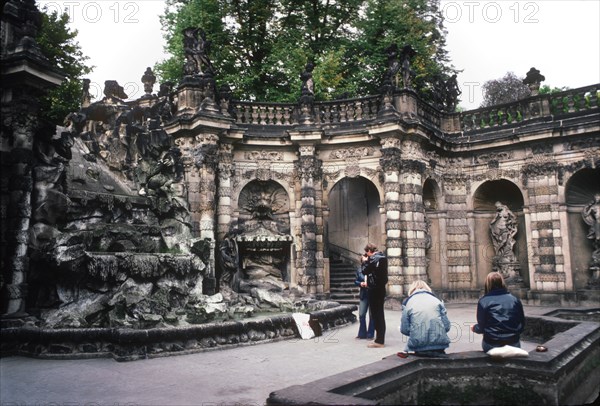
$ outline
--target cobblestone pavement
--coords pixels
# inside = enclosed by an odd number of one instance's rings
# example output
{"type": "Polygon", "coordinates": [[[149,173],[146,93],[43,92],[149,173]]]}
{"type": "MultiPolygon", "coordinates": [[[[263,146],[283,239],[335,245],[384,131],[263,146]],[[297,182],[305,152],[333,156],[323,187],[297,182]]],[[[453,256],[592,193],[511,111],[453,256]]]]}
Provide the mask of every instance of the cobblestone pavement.
{"type": "MultiPolygon", "coordinates": [[[[355,340],[358,324],[324,332],[323,336],[308,340],[295,339],[264,344],[250,345],[231,349],[121,363],[111,359],[55,360],[34,359],[15,356],[0,359],[0,406],[33,405],[113,405],[262,405],[272,391],[296,384],[302,384],[377,361],[403,349],[406,339],[399,331],[401,312],[386,310],[387,335],[384,348],[366,348],[368,340],[355,340]]],[[[448,304],[447,308],[452,327],[449,335],[453,342],[447,352],[481,351],[481,336],[470,333],[470,327],[475,321],[476,304],[448,304]]],[[[537,315],[549,312],[555,308],[525,306],[526,315],[537,315]]],[[[523,349],[531,351],[537,343],[522,342],[523,349]]]]}

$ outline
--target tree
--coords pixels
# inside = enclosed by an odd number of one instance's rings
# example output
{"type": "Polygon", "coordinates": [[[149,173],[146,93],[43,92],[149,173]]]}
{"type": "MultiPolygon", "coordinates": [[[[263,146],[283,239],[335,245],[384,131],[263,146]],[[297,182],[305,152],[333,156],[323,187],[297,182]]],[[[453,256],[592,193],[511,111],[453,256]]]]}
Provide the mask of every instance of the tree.
{"type": "Polygon", "coordinates": [[[483,86],[483,101],[480,107],[487,107],[495,105],[514,102],[530,96],[530,90],[528,86],[523,83],[523,78],[519,78],[512,72],[507,72],[503,78],[486,81],[483,86]]]}
{"type": "Polygon", "coordinates": [[[41,110],[42,118],[56,125],[61,125],[68,114],[79,109],[82,95],[82,77],[92,71],[91,67],[87,66],[86,62],[89,58],[83,54],[79,44],[76,40],[77,30],[71,31],[67,25],[70,17],[65,13],[60,15],[55,11],[49,14],[46,9],[42,14],[42,24],[36,39],[42,52],[49,60],[51,64],[61,70],[65,77],[64,82],[56,88],[49,91],[41,100],[41,110]]]}
{"type": "Polygon", "coordinates": [[[217,80],[222,84],[229,84],[238,99],[269,101],[294,101],[298,98],[301,85],[300,75],[309,61],[315,64],[313,76],[316,99],[329,100],[341,94],[362,95],[377,93],[387,66],[385,48],[395,41],[399,47],[409,43],[418,51],[412,66],[415,73],[415,88],[427,97],[434,79],[440,75],[448,76],[455,71],[450,65],[445,47],[445,32],[438,0],[348,0],[342,1],[320,0],[167,0],[167,6],[162,22],[167,43],[165,50],[173,56],[155,65],[155,69],[162,81],[178,81],[182,76],[183,59],[182,30],[188,27],[202,27],[212,42],[211,60],[217,69],[217,80]]]}

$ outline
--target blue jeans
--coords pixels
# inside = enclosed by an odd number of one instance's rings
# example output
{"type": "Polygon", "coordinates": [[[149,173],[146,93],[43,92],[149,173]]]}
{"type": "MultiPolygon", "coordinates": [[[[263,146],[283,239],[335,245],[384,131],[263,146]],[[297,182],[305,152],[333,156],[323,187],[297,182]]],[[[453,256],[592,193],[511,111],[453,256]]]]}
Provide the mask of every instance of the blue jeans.
{"type": "Polygon", "coordinates": [[[368,331],[367,329],[366,320],[366,316],[368,312],[369,306],[367,298],[360,300],[359,305],[359,327],[358,338],[373,338],[374,334],[374,327],[373,318],[369,316],[369,320],[368,331]]]}

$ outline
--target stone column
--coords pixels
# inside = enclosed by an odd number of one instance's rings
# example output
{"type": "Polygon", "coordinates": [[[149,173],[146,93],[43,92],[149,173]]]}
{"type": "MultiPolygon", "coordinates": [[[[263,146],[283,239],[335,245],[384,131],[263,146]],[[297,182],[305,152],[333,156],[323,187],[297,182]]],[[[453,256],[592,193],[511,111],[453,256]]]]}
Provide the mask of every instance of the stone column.
{"type": "MultiPolygon", "coordinates": [[[[403,243],[400,222],[401,205],[400,202],[400,141],[395,138],[385,138],[381,140],[382,150],[381,149],[382,157],[380,163],[383,172],[384,200],[383,204],[386,214],[386,222],[385,226],[386,234],[386,254],[388,258],[388,292],[391,296],[395,296],[399,297],[403,295],[403,288],[405,281],[402,271],[404,263],[403,258],[403,243]]],[[[379,247],[383,250],[384,247],[379,247]]]]}
{"type": "Polygon", "coordinates": [[[232,217],[233,209],[231,205],[232,191],[233,187],[232,176],[234,172],[233,151],[233,144],[221,144],[218,161],[218,184],[217,195],[218,199],[217,206],[217,240],[220,241],[225,235],[229,231],[232,217]]]}
{"type": "Polygon", "coordinates": [[[400,228],[403,245],[403,271],[405,287],[407,289],[410,283],[418,279],[428,282],[426,248],[427,250],[427,229],[423,201],[423,177],[426,167],[425,163],[420,159],[422,155],[418,142],[410,140],[404,140],[401,145],[402,156],[401,165],[399,197],[400,205],[400,228]]]}
{"type": "Polygon", "coordinates": [[[531,235],[529,239],[531,246],[531,255],[530,282],[532,290],[547,293],[561,292],[572,288],[572,281],[571,274],[565,273],[565,260],[563,252],[562,230],[568,230],[567,217],[561,214],[561,210],[558,199],[559,184],[556,170],[557,165],[550,155],[538,155],[530,163],[524,166],[522,173],[529,198],[528,206],[531,235]]]}
{"type": "Polygon", "coordinates": [[[299,149],[299,160],[295,162],[301,188],[300,192],[301,240],[301,251],[297,253],[296,262],[302,274],[298,281],[310,294],[323,294],[323,284],[322,231],[322,210],[317,211],[317,206],[322,200],[321,184],[322,180],[322,163],[315,155],[315,145],[301,145],[299,149]],[[319,244],[321,248],[319,253],[319,244]]]}
{"type": "Polygon", "coordinates": [[[474,220],[467,217],[467,199],[469,184],[469,180],[462,170],[463,164],[461,159],[447,161],[446,173],[443,178],[444,195],[447,212],[446,228],[447,240],[446,251],[442,253],[442,260],[446,259],[448,288],[451,292],[474,288],[473,283],[474,279],[471,274],[471,231],[474,227],[474,220]]]}

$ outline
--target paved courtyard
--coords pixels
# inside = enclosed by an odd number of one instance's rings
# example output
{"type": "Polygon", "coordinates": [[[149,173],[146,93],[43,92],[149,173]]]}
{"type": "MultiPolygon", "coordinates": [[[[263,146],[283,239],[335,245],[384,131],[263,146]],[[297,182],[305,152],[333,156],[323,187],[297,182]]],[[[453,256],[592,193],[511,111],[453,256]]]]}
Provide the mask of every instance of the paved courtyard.
{"type": "MultiPolygon", "coordinates": [[[[245,346],[231,349],[121,363],[108,359],[64,360],[48,360],[19,357],[0,358],[0,406],[34,405],[263,405],[270,392],[295,384],[302,384],[377,361],[403,349],[406,339],[399,331],[401,312],[386,310],[387,331],[385,349],[370,349],[366,347],[367,341],[354,339],[358,329],[356,324],[325,332],[323,336],[310,340],[290,340],[271,343],[245,346]]],[[[481,336],[470,333],[470,327],[475,321],[476,304],[447,304],[452,327],[449,334],[452,342],[448,352],[480,350],[481,336]]],[[[526,315],[540,315],[551,311],[555,308],[525,306],[526,315]]],[[[523,348],[529,351],[538,343],[522,342],[523,348]]]]}

